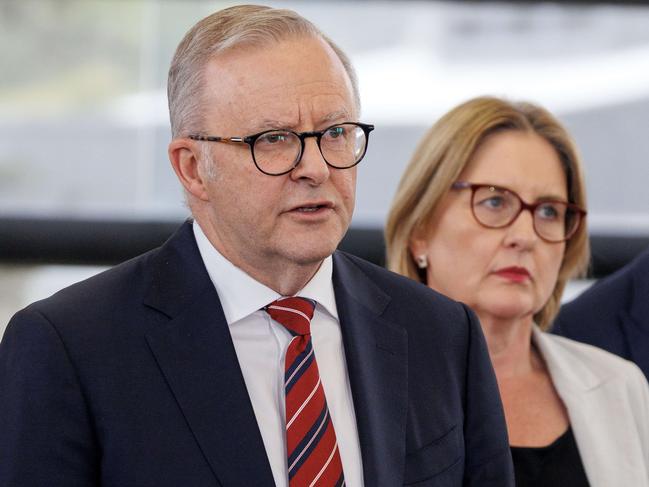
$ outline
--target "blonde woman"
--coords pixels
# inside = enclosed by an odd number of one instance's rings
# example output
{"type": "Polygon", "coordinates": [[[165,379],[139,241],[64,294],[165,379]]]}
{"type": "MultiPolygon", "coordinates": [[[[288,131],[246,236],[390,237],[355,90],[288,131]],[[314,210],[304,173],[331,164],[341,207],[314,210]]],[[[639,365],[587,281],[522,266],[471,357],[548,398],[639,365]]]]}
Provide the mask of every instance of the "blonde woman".
{"type": "Polygon", "coordinates": [[[649,486],[649,387],[637,366],[599,349],[545,333],[557,311],[566,280],[585,271],[589,257],[585,191],[580,162],[571,138],[557,120],[543,108],[527,103],[513,103],[495,98],[482,97],[471,100],[446,113],[424,136],[402,178],[387,222],[386,233],[388,267],[472,307],[481,321],[503,401],[518,486],[649,486]]]}

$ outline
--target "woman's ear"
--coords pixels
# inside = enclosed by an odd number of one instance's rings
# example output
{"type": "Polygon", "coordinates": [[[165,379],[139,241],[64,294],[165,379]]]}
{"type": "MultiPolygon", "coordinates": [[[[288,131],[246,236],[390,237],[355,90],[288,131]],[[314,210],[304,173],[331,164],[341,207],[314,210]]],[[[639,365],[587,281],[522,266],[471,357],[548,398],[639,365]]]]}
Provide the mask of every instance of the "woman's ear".
{"type": "Polygon", "coordinates": [[[184,138],[179,138],[171,141],[168,148],[169,159],[176,175],[187,193],[201,200],[206,201],[209,199],[205,186],[205,182],[199,170],[199,151],[196,143],[190,139],[184,138]]]}
{"type": "Polygon", "coordinates": [[[416,228],[412,233],[410,237],[408,246],[411,253],[413,257],[423,254],[427,253],[427,240],[421,228],[416,228]]]}
{"type": "Polygon", "coordinates": [[[409,241],[409,250],[416,264],[419,269],[425,269],[428,264],[428,240],[421,231],[414,232],[409,241]]]}

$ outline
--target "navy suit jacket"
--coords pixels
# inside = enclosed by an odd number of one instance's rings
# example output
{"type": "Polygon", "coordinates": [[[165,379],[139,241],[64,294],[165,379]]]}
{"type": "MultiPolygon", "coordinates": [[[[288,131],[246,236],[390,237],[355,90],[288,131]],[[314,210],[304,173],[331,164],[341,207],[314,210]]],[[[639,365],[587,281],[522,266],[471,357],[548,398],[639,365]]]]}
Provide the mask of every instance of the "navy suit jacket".
{"type": "Polygon", "coordinates": [[[574,300],[562,306],[560,313],[555,321],[552,332],[605,349],[636,363],[649,379],[649,251],[646,251],[617,272],[599,281],[574,300]]]}
{"type": "MultiPolygon", "coordinates": [[[[220,302],[197,249],[189,222],[159,248],[64,290],[17,313],[8,326],[0,348],[0,480],[1,486],[116,486],[273,486],[273,477],[220,302]]],[[[366,486],[513,486],[511,463],[503,413],[480,325],[469,310],[416,283],[354,257],[335,252],[333,279],[358,427],[366,486]]]]}

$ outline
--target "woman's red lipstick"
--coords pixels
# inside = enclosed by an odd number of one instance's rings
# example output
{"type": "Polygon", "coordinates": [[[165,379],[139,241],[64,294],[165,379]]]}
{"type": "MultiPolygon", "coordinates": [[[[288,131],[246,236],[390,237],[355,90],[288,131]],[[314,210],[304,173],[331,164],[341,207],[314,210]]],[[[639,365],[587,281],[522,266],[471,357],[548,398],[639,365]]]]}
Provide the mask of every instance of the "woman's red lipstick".
{"type": "Polygon", "coordinates": [[[529,272],[526,268],[522,267],[513,266],[511,267],[502,268],[494,272],[497,275],[508,280],[519,283],[529,280],[531,276],[529,272]]]}

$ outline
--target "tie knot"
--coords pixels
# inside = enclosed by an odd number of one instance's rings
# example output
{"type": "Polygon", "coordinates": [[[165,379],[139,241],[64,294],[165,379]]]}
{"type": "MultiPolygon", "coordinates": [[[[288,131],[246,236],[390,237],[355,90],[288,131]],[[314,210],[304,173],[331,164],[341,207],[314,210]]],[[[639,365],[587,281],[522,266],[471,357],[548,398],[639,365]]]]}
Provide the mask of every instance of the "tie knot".
{"type": "Polygon", "coordinates": [[[306,298],[296,297],[283,297],[271,303],[264,308],[274,320],[283,325],[290,332],[294,335],[310,335],[310,322],[314,312],[315,304],[312,300],[306,298]]]}

